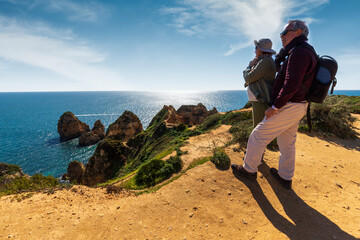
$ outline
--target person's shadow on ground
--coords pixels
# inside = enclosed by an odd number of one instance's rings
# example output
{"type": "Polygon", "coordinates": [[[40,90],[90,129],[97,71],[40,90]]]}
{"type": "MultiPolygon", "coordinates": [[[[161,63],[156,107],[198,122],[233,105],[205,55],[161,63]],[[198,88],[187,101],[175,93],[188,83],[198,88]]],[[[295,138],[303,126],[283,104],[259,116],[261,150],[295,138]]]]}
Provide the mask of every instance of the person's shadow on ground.
{"type": "Polygon", "coordinates": [[[318,240],[327,239],[355,240],[358,239],[345,232],[341,229],[338,226],[316,210],[308,205],[292,190],[284,189],[270,173],[270,168],[265,162],[259,166],[259,170],[269,183],[283,207],[287,215],[294,223],[294,224],[285,218],[275,210],[265,195],[257,181],[249,180],[241,176],[234,174],[236,178],[244,183],[250,190],[253,196],[266,216],[273,225],[275,227],[286,235],[290,239],[295,240],[314,239],[318,240]]]}

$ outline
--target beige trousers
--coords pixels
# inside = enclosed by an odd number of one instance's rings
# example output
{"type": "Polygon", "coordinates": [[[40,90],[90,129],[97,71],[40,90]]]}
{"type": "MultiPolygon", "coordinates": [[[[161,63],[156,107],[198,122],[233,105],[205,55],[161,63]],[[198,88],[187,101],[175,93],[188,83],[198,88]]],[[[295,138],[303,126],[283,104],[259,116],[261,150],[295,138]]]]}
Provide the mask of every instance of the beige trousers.
{"type": "Polygon", "coordinates": [[[277,138],[277,142],[279,146],[280,152],[278,171],[279,175],[284,179],[291,180],[294,175],[295,165],[295,145],[298,127],[300,121],[306,112],[307,104],[305,103],[288,103],[278,111],[279,113],[268,119],[263,119],[252,132],[248,140],[246,155],[245,155],[243,167],[249,172],[253,173],[257,171],[260,164],[262,155],[266,147],[273,139],[277,138]]]}

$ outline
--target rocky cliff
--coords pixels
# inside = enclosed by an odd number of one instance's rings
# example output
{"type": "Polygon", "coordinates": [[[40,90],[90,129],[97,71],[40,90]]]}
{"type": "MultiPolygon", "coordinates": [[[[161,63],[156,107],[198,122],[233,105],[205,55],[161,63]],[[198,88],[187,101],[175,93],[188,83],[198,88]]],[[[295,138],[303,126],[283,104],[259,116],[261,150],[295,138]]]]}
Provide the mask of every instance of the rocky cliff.
{"type": "Polygon", "coordinates": [[[81,122],[73,113],[68,111],[63,114],[58,121],[57,129],[60,136],[60,141],[65,141],[73,139],[79,137],[82,133],[89,132],[90,130],[89,126],[85,123],[81,122]]]}
{"type": "MultiPolygon", "coordinates": [[[[202,123],[207,117],[214,114],[218,112],[215,107],[209,111],[207,109],[202,103],[197,104],[199,105],[183,105],[177,110],[171,105],[167,106],[166,104],[163,108],[159,113],[163,111],[167,112],[166,113],[162,113],[166,115],[163,119],[167,127],[170,127],[177,126],[181,124],[190,125],[198,125],[202,123]]],[[[152,125],[154,120],[157,119],[156,115],[152,121],[151,120],[150,126],[152,125]]]]}
{"type": "Polygon", "coordinates": [[[95,185],[93,184],[104,182],[114,177],[117,172],[126,164],[127,159],[130,152],[130,149],[124,145],[122,141],[105,138],[98,145],[94,153],[90,158],[88,163],[86,165],[84,174],[82,182],[87,185],[95,185]]]}
{"type": "Polygon", "coordinates": [[[106,132],[106,137],[111,137],[111,138],[126,142],[127,141],[132,137],[143,131],[143,127],[141,122],[139,118],[133,113],[129,111],[125,111],[116,121],[109,126],[106,132]]]}
{"type": "Polygon", "coordinates": [[[79,139],[79,145],[81,146],[85,146],[92,145],[97,143],[105,137],[105,126],[100,122],[102,121],[98,120],[94,123],[94,126],[90,132],[82,133],[79,139]]]}
{"type": "Polygon", "coordinates": [[[152,159],[178,143],[171,143],[179,131],[183,131],[187,127],[184,125],[197,125],[203,122],[209,116],[218,112],[215,108],[209,112],[202,103],[195,106],[189,105],[180,107],[177,112],[173,106],[164,106],[161,110],[152,120],[147,129],[143,131],[141,122],[137,116],[129,111],[125,111],[114,123],[109,126],[104,139],[100,142],[86,165],[82,174],[82,166],[78,163],[74,165],[74,169],[71,173],[72,168],[68,168],[68,175],[71,181],[75,180],[88,185],[104,182],[114,177],[133,171],[145,162],[152,159]],[[78,171],[78,175],[71,174],[78,171]]]}
{"type": "Polygon", "coordinates": [[[22,170],[19,166],[10,164],[2,163],[0,161],[0,186],[5,185],[5,184],[10,182],[14,179],[20,177],[24,177],[28,178],[30,177],[26,174],[24,174],[22,170]]]}
{"type": "Polygon", "coordinates": [[[189,125],[198,125],[202,123],[207,117],[214,114],[218,112],[215,107],[209,111],[206,108],[202,103],[197,104],[196,106],[192,105],[182,105],[176,112],[184,124],[189,125]]]}

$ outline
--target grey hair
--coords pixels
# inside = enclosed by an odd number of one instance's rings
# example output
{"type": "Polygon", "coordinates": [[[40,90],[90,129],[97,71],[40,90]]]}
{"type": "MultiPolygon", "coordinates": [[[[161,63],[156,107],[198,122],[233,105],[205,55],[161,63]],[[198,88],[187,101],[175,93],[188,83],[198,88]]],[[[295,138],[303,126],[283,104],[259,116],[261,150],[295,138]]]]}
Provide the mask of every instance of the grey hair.
{"type": "Polygon", "coordinates": [[[298,29],[302,30],[302,34],[300,35],[305,35],[303,36],[307,37],[309,33],[309,29],[305,22],[300,20],[291,20],[288,22],[289,26],[290,24],[293,30],[298,30],[298,29]]]}

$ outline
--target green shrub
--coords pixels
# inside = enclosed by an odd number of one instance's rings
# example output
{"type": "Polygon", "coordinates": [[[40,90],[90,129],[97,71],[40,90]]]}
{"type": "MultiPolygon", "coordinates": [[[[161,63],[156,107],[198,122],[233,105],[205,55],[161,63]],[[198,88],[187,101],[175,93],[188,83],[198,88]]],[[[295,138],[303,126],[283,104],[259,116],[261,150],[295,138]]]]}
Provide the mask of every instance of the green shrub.
{"type": "Polygon", "coordinates": [[[220,124],[221,116],[221,114],[217,113],[206,118],[204,122],[197,127],[198,130],[202,131],[206,131],[220,124]]]}
{"type": "Polygon", "coordinates": [[[229,112],[224,115],[223,115],[222,119],[222,123],[224,124],[233,125],[238,123],[242,121],[252,119],[252,112],[250,111],[243,111],[239,112],[239,111],[237,112],[229,112]]]}
{"type": "Polygon", "coordinates": [[[31,180],[35,186],[41,189],[49,187],[54,187],[58,185],[59,185],[59,183],[57,179],[52,176],[44,176],[41,174],[36,174],[32,176],[31,175],[31,180]]]}
{"type": "Polygon", "coordinates": [[[182,161],[179,156],[170,157],[166,162],[158,159],[154,159],[147,163],[142,166],[134,177],[136,185],[142,187],[142,186],[149,187],[161,182],[169,178],[174,173],[179,172],[182,168],[182,161]]]}
{"type": "Polygon", "coordinates": [[[248,139],[253,129],[252,124],[252,120],[250,119],[248,120],[241,121],[231,127],[229,131],[233,136],[233,141],[237,143],[239,143],[241,149],[245,149],[247,144],[248,139]]]}
{"type": "MultiPolygon", "coordinates": [[[[344,139],[349,138],[355,138],[357,135],[356,131],[353,129],[352,124],[355,120],[350,114],[350,110],[348,106],[341,102],[338,102],[333,105],[331,103],[335,99],[330,99],[322,104],[311,104],[311,119],[313,130],[327,134],[331,134],[339,137],[344,139]]],[[[306,118],[306,115],[302,120],[299,127],[299,131],[307,131],[308,129],[306,118]]]]}
{"type": "Polygon", "coordinates": [[[252,105],[249,100],[243,107],[242,109],[247,109],[252,107],[252,105]]]}
{"type": "Polygon", "coordinates": [[[8,179],[5,181],[5,177],[1,177],[0,181],[4,181],[4,184],[0,185],[0,196],[5,195],[13,194],[22,192],[33,191],[38,191],[43,190],[47,188],[52,188],[58,186],[59,184],[58,180],[51,176],[44,176],[40,174],[36,174],[30,178],[26,177],[17,177],[12,179],[8,179]]]}
{"type": "Polygon", "coordinates": [[[172,156],[167,160],[166,161],[167,163],[172,165],[173,167],[174,173],[175,173],[179,172],[182,168],[182,161],[180,157],[178,156],[172,156]]]}
{"type": "Polygon", "coordinates": [[[211,162],[213,162],[217,168],[222,169],[220,170],[225,170],[229,169],[230,165],[230,159],[226,153],[222,150],[216,150],[211,158],[210,157],[211,162]]]}
{"type": "Polygon", "coordinates": [[[0,176],[7,175],[11,175],[21,171],[21,170],[20,166],[11,164],[0,163],[0,176]]]}
{"type": "Polygon", "coordinates": [[[186,125],[183,123],[180,124],[174,128],[177,132],[181,132],[187,129],[186,125]]]}
{"type": "Polygon", "coordinates": [[[173,165],[166,163],[165,163],[163,167],[160,170],[160,179],[163,180],[164,180],[172,175],[174,171],[174,169],[173,165]]]}
{"type": "Polygon", "coordinates": [[[170,164],[158,159],[155,159],[143,165],[135,176],[135,181],[138,186],[145,186],[147,187],[152,186],[168,178],[174,173],[174,169],[173,165],[170,164]]]}
{"type": "Polygon", "coordinates": [[[360,96],[353,96],[337,95],[333,95],[331,96],[327,96],[326,100],[325,98],[324,104],[329,105],[340,105],[338,104],[345,106],[350,112],[351,113],[360,114],[360,96]]]}
{"type": "Polygon", "coordinates": [[[197,136],[203,134],[201,133],[203,132],[198,129],[193,129],[195,130],[190,130],[185,132],[183,135],[184,137],[189,138],[187,137],[197,136]]]}

